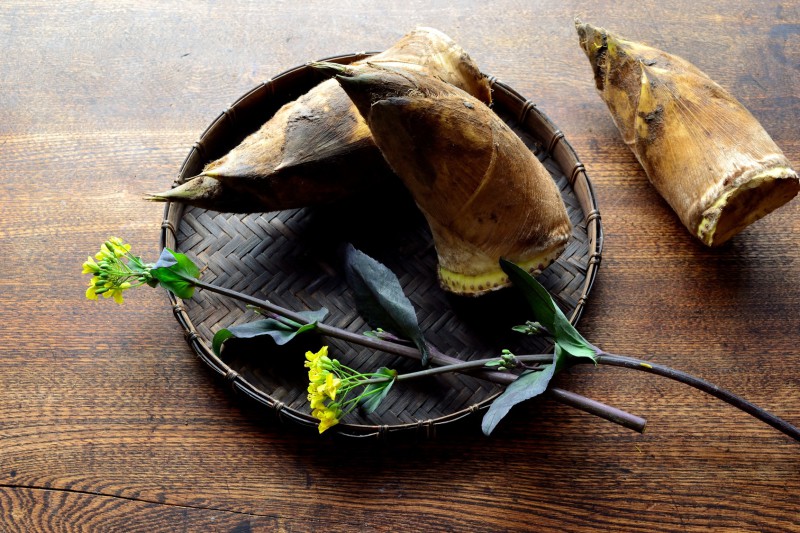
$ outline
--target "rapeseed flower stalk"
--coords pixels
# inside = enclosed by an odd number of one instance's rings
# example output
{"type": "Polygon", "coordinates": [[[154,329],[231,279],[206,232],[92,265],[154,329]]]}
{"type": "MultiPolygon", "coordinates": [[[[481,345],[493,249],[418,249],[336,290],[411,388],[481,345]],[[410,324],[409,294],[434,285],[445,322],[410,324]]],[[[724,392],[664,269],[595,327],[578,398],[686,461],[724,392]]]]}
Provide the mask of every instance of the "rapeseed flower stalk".
{"type": "Polygon", "coordinates": [[[307,351],[305,366],[308,370],[308,397],[313,417],[319,420],[318,428],[320,434],[338,423],[343,417],[369,398],[386,394],[397,373],[387,369],[374,373],[361,373],[342,364],[336,359],[328,358],[328,347],[324,346],[317,352],[307,351]],[[355,397],[348,398],[351,391],[359,386],[365,386],[364,390],[355,397]]]}
{"type": "Polygon", "coordinates": [[[103,243],[94,258],[87,256],[87,261],[83,263],[82,274],[93,274],[85,294],[88,299],[97,301],[99,294],[106,298],[112,298],[118,305],[123,303],[123,292],[131,288],[145,284],[154,284],[154,278],[150,273],[153,265],[145,264],[137,257],[130,253],[131,245],[125,243],[119,237],[111,237],[103,243]]]}
{"type": "MultiPolygon", "coordinates": [[[[483,372],[474,374],[508,386],[493,402],[483,419],[483,431],[488,435],[513,406],[520,402],[540,395],[548,390],[549,381],[559,369],[582,363],[602,364],[638,370],[668,378],[698,389],[726,402],[775,428],[800,442],[800,429],[734,394],[695,376],[653,363],[608,353],[589,343],[572,325],[543,286],[516,264],[501,260],[501,266],[515,285],[520,288],[538,320],[513,329],[528,335],[543,335],[554,342],[554,354],[515,355],[504,349],[499,357],[463,361],[426,347],[420,336],[419,351],[407,345],[399,338],[380,329],[368,337],[320,322],[328,310],[295,312],[267,301],[199,280],[200,270],[186,255],[164,248],[156,264],[146,264],[130,253],[131,246],[113,236],[103,244],[93,260],[90,256],[83,264],[83,274],[93,274],[86,297],[94,300],[101,294],[122,304],[124,290],[144,284],[154,287],[160,286],[182,299],[191,298],[196,287],[235,299],[269,314],[270,318],[217,331],[213,340],[213,350],[218,357],[227,339],[269,336],[279,345],[286,344],[299,334],[313,330],[320,334],[392,354],[427,361],[426,353],[434,366],[401,375],[385,366],[372,373],[360,373],[329,357],[327,345],[316,352],[307,352],[305,365],[309,370],[308,399],[320,433],[336,425],[360,404],[367,413],[374,412],[389,392],[394,383],[449,372],[483,372]],[[364,386],[361,394],[348,398],[353,389],[364,386]],[[522,374],[510,374],[515,369],[522,369],[522,374]]],[[[640,432],[644,430],[645,420],[603,404],[553,387],[551,391],[557,400],[640,432]]],[[[397,305],[402,289],[394,276],[394,289],[385,283],[371,283],[370,289],[397,305]]],[[[389,270],[373,260],[367,265],[362,264],[358,273],[364,281],[389,270]]],[[[409,301],[401,302],[400,318],[415,313],[409,301]]],[[[406,332],[412,343],[416,334],[413,329],[406,332]]],[[[377,305],[385,306],[383,299],[377,305]]]]}

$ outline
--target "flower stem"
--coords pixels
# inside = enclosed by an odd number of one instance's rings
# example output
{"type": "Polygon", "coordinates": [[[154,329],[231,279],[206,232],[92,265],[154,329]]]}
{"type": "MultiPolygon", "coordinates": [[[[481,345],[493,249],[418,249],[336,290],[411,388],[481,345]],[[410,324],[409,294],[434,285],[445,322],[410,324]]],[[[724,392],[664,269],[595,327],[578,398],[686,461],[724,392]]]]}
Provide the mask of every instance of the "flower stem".
{"type": "MultiPolygon", "coordinates": [[[[647,420],[602,403],[562,389],[551,387],[547,391],[555,401],[572,407],[635,431],[643,433],[647,420]]],[[[355,333],[321,323],[317,323],[316,330],[322,335],[341,339],[348,342],[399,356],[420,360],[422,355],[416,348],[355,333]]],[[[302,324],[307,321],[301,315],[265,300],[259,299],[233,290],[207,283],[198,279],[178,274],[181,278],[197,287],[241,301],[246,304],[253,305],[302,324]]],[[[507,385],[517,379],[516,375],[510,373],[476,368],[484,365],[485,361],[480,365],[470,366],[463,370],[470,371],[472,375],[500,384],[507,385]]],[[[464,363],[464,361],[444,354],[431,346],[430,352],[432,364],[447,368],[451,372],[453,366],[464,363]]],[[[537,355],[533,361],[552,362],[552,355],[537,355]]]]}
{"type": "MultiPolygon", "coordinates": [[[[637,370],[661,376],[690,386],[715,397],[767,424],[800,443],[800,429],[733,393],[702,379],[678,370],[630,357],[600,351],[595,363],[637,370]]],[[[570,392],[555,388],[549,388],[551,395],[556,401],[576,407],[587,412],[638,431],[644,432],[645,420],[625,412],[570,392]]],[[[511,383],[518,377],[514,374],[479,369],[487,362],[497,358],[465,362],[431,348],[431,363],[441,366],[405,375],[407,380],[412,376],[432,375],[440,372],[480,370],[479,376],[501,384],[511,383]]],[[[396,355],[420,360],[421,356],[418,350],[404,345],[358,334],[318,322],[317,330],[320,334],[337,338],[360,345],[396,355]]],[[[285,317],[299,323],[305,323],[305,319],[296,313],[265,300],[261,300],[235,291],[181,275],[183,279],[198,287],[242,301],[285,317]]],[[[545,354],[516,356],[518,360],[525,362],[552,362],[552,356],[545,354]]],[[[581,358],[573,360],[573,364],[587,364],[592,360],[581,358]]]]}
{"type": "Polygon", "coordinates": [[[717,398],[758,419],[797,441],[800,442],[800,429],[733,393],[695,376],[665,366],[639,360],[634,358],[602,352],[598,355],[598,363],[607,365],[633,369],[661,376],[690,386],[717,398]]]}
{"type": "MultiPolygon", "coordinates": [[[[400,374],[393,378],[386,376],[379,376],[362,382],[363,384],[384,382],[393,379],[397,381],[401,381],[414,379],[431,376],[438,374],[457,371],[461,372],[485,367],[486,363],[496,361],[500,358],[491,358],[453,363],[404,374],[400,374]]],[[[553,357],[549,355],[538,355],[518,356],[517,358],[520,362],[535,363],[552,363],[553,357]]],[[[512,375],[514,379],[517,377],[512,375]]]]}
{"type": "MultiPolygon", "coordinates": [[[[421,357],[417,349],[381,340],[373,337],[369,337],[321,323],[317,323],[316,329],[320,334],[337,338],[342,340],[396,355],[418,359],[421,357]]],[[[299,314],[265,300],[259,299],[233,290],[207,283],[197,279],[178,274],[181,278],[203,289],[223,295],[266,310],[304,325],[308,321],[299,314]]]]}
{"type": "MultiPolygon", "coordinates": [[[[546,392],[556,402],[569,406],[640,433],[644,433],[647,422],[644,418],[631,414],[603,403],[563,389],[550,386],[546,392]]],[[[489,370],[478,370],[470,374],[496,383],[507,385],[516,380],[518,376],[512,373],[489,370]]],[[[455,365],[464,361],[444,354],[431,346],[430,350],[432,363],[443,365],[455,365]]],[[[539,359],[547,363],[552,361],[552,354],[518,355],[517,360],[534,362],[539,359]]],[[[420,358],[417,353],[416,358],[420,358]]]]}

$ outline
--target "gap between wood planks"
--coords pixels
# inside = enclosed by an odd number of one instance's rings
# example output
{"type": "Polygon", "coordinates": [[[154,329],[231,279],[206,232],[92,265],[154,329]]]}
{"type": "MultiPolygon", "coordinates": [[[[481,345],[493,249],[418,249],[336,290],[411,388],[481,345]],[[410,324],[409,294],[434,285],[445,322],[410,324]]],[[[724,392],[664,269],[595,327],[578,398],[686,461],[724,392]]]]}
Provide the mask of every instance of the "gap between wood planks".
{"type": "Polygon", "coordinates": [[[162,505],[176,508],[189,509],[218,512],[259,518],[292,519],[272,514],[263,514],[210,507],[165,502],[161,502],[154,500],[121,495],[117,495],[78,489],[33,486],[21,484],[6,484],[0,483],[0,489],[20,489],[47,492],[60,492],[72,494],[112,498],[148,504],[162,505]]]}

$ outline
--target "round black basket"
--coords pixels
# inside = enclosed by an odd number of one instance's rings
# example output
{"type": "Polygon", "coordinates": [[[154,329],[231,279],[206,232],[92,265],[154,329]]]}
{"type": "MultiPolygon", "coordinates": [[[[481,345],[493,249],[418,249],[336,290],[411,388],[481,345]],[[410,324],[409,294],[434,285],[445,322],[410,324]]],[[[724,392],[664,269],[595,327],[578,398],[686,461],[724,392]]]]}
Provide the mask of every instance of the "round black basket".
{"type": "MultiPolygon", "coordinates": [[[[205,269],[202,279],[298,311],[328,308],[327,324],[360,333],[371,329],[359,314],[346,283],[339,249],[348,242],[389,267],[398,277],[405,292],[414,305],[426,340],[440,351],[463,360],[491,357],[506,348],[518,353],[536,353],[550,349],[543,341],[511,332],[511,327],[532,318],[514,289],[506,289],[478,298],[458,298],[442,291],[436,279],[436,255],[427,225],[408,195],[400,187],[375,197],[374,190],[328,206],[258,214],[219,213],[175,203],[167,203],[160,244],[188,255],[205,269]]],[[[419,369],[415,362],[329,338],[310,336],[281,348],[265,343],[233,343],[218,357],[210,347],[216,330],[260,318],[240,303],[200,289],[189,301],[170,296],[173,309],[191,347],[212,370],[224,377],[233,388],[276,412],[279,418],[315,427],[306,396],[307,382],[303,352],[329,345],[331,356],[356,369],[369,372],[386,365],[402,372],[419,369]]],[[[579,319],[599,266],[603,241],[600,219],[590,181],[574,150],[553,123],[532,103],[505,84],[489,76],[493,91],[493,110],[507,122],[546,167],[561,190],[574,230],[565,252],[538,277],[573,323],[579,319]]],[[[352,412],[330,430],[349,436],[377,436],[413,428],[432,435],[436,426],[457,420],[485,408],[502,389],[496,384],[470,376],[449,374],[394,387],[375,413],[352,412]]],[[[216,118],[189,152],[175,185],[200,173],[204,165],[219,157],[261,126],[279,107],[305,93],[321,80],[319,73],[304,65],[283,73],[253,89],[216,118]]],[[[337,56],[324,61],[349,63],[372,55],[366,53],[337,56]]]]}

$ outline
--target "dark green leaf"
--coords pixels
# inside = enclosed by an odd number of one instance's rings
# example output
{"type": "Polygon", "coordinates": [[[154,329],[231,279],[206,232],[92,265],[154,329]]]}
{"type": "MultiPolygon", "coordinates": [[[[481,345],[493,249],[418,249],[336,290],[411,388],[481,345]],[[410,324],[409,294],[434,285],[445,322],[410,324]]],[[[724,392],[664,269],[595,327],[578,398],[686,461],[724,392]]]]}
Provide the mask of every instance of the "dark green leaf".
{"type": "Polygon", "coordinates": [[[221,349],[223,343],[229,338],[233,337],[233,333],[232,333],[227,329],[222,329],[216,332],[212,340],[212,348],[215,354],[219,357],[221,349]]]}
{"type": "Polygon", "coordinates": [[[569,354],[565,352],[559,344],[554,345],[555,361],[555,373],[559,372],[565,368],[569,358],[569,354]]]}
{"type": "Polygon", "coordinates": [[[160,285],[165,289],[173,293],[180,298],[187,299],[192,297],[195,288],[193,284],[187,281],[167,268],[157,269],[151,270],[151,274],[158,280],[160,285]]]}
{"type": "Polygon", "coordinates": [[[366,386],[363,394],[368,395],[363,401],[362,405],[366,412],[371,413],[375,411],[383,400],[388,394],[395,381],[397,375],[397,371],[382,366],[376,373],[391,378],[387,382],[373,383],[366,386]]]}
{"type": "Polygon", "coordinates": [[[219,355],[223,343],[230,338],[244,339],[265,336],[271,337],[277,345],[284,345],[300,334],[315,329],[317,322],[323,319],[328,313],[327,309],[323,308],[315,311],[305,311],[297,313],[309,322],[308,323],[297,326],[282,322],[273,318],[269,318],[239,325],[220,330],[215,334],[211,344],[215,353],[219,355]]]}
{"type": "Polygon", "coordinates": [[[266,336],[270,337],[279,345],[285,344],[297,335],[299,330],[272,318],[268,318],[248,323],[232,326],[228,329],[232,338],[245,339],[266,336]]]}
{"type": "Polygon", "coordinates": [[[555,351],[553,363],[547,365],[538,371],[528,371],[522,374],[515,381],[508,385],[505,391],[492,402],[482,421],[482,430],[485,435],[490,435],[500,421],[505,417],[512,407],[523,401],[536,397],[545,391],[558,365],[558,350],[555,351]]]}
{"type": "Polygon", "coordinates": [[[595,359],[597,354],[596,348],[583,337],[567,320],[565,323],[557,322],[555,335],[557,344],[561,346],[570,356],[595,359]]]}
{"type": "Polygon", "coordinates": [[[511,262],[501,258],[500,263],[501,268],[508,276],[513,285],[520,290],[532,309],[537,320],[549,331],[555,333],[555,320],[556,313],[560,311],[552,299],[548,291],[526,271],[515,264],[511,262]]]}
{"type": "Polygon", "coordinates": [[[306,324],[301,326],[296,330],[295,335],[299,335],[308,331],[310,331],[316,328],[317,325],[315,321],[315,323],[306,324]]]}
{"type": "Polygon", "coordinates": [[[316,326],[316,323],[322,321],[328,315],[329,311],[325,307],[316,310],[301,311],[296,313],[305,319],[305,325],[302,327],[316,326]]]}
{"type": "Polygon", "coordinates": [[[394,273],[386,267],[348,244],[345,255],[345,270],[348,283],[354,292],[357,308],[372,327],[385,329],[411,340],[421,352],[423,367],[428,365],[429,351],[418,323],[414,307],[405,295],[398,279],[394,273]]]}
{"type": "Polygon", "coordinates": [[[596,348],[583,337],[571,323],[554,301],[547,290],[531,275],[523,269],[511,262],[501,259],[500,261],[501,267],[515,286],[520,289],[531,306],[537,320],[554,335],[555,341],[569,355],[575,357],[586,357],[594,359],[597,353],[596,348]]]}
{"type": "Polygon", "coordinates": [[[199,275],[199,270],[190,259],[183,254],[177,253],[165,247],[150,274],[159,281],[161,286],[183,299],[192,298],[195,286],[184,278],[197,278],[199,275]]]}

